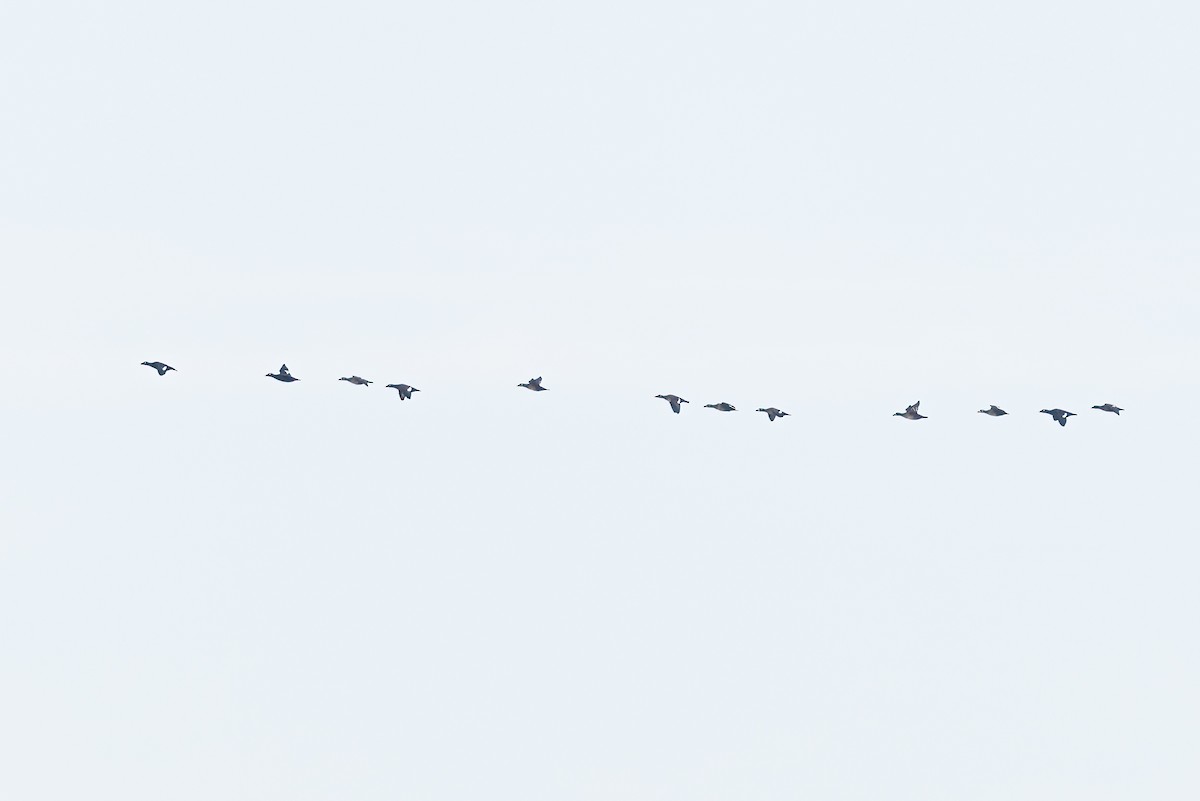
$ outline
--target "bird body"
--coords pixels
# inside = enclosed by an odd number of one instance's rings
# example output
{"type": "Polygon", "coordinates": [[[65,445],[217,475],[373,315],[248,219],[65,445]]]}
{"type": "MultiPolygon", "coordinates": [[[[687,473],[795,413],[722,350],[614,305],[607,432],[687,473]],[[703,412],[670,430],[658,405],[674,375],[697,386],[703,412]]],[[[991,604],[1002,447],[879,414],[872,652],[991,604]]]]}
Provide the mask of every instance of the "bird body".
{"type": "Polygon", "coordinates": [[[978,413],[982,413],[991,416],[996,417],[1004,415],[1008,413],[993,404],[987,409],[978,410],[978,413]]]}
{"type": "Polygon", "coordinates": [[[892,416],[900,416],[906,419],[912,420],[927,419],[927,417],[919,413],[920,400],[919,401],[907,407],[903,413],[899,412],[896,413],[892,416]]]}
{"type": "Polygon", "coordinates": [[[1054,420],[1058,422],[1061,426],[1065,427],[1067,423],[1067,418],[1071,416],[1076,416],[1075,413],[1056,408],[1048,410],[1046,409],[1040,410],[1040,413],[1045,413],[1051,415],[1054,420]]]}
{"type": "Polygon", "coordinates": [[[736,407],[726,402],[722,402],[717,404],[706,404],[704,408],[710,408],[724,412],[736,411],[736,407]]]}
{"type": "Polygon", "coordinates": [[[174,371],[174,368],[164,363],[157,361],[151,362],[145,361],[140,364],[146,366],[150,366],[158,372],[159,376],[163,376],[168,371],[174,371]]]}
{"type": "Polygon", "coordinates": [[[767,408],[760,408],[755,411],[759,412],[763,412],[767,414],[770,421],[774,421],[777,417],[790,416],[789,413],[785,412],[773,407],[767,408]]]}
{"type": "Polygon", "coordinates": [[[300,380],[291,375],[289,370],[286,364],[283,364],[277,374],[266,374],[267,377],[271,377],[282,382],[292,382],[300,380]]]}
{"type": "Polygon", "coordinates": [[[674,413],[679,414],[681,410],[681,404],[690,402],[680,397],[672,394],[663,395],[661,394],[654,397],[664,399],[669,403],[671,408],[674,413]]]}
{"type": "Polygon", "coordinates": [[[543,379],[540,377],[532,378],[527,383],[518,384],[519,387],[528,389],[534,391],[544,391],[547,389],[541,385],[543,379]]]}
{"type": "Polygon", "coordinates": [[[412,393],[420,390],[405,384],[391,384],[385,386],[388,388],[392,388],[398,390],[400,401],[411,399],[412,393]]]}
{"type": "Polygon", "coordinates": [[[355,385],[368,385],[374,382],[372,382],[356,375],[349,377],[343,377],[338,379],[341,381],[346,381],[355,385]]]}
{"type": "Polygon", "coordinates": [[[1093,406],[1092,408],[1095,409],[1116,414],[1119,416],[1120,412],[1124,410],[1110,403],[1104,403],[1106,404],[1093,406]]]}

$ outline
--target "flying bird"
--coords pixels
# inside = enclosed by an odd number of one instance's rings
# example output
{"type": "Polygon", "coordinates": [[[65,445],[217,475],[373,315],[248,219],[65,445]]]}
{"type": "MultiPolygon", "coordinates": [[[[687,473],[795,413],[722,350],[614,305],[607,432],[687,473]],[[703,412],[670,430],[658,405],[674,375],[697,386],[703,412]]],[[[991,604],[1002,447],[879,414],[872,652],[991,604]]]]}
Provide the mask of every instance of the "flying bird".
{"type": "Polygon", "coordinates": [[[672,394],[663,395],[661,394],[654,397],[664,399],[669,403],[671,408],[674,413],[679,414],[681,410],[681,404],[690,402],[680,397],[672,394]]]}
{"type": "Polygon", "coordinates": [[[161,377],[168,371],[174,371],[174,368],[164,363],[157,361],[151,362],[145,361],[140,364],[154,368],[161,377]]]}
{"type": "Polygon", "coordinates": [[[374,382],[372,382],[356,375],[349,377],[343,377],[338,379],[341,381],[346,381],[355,385],[368,385],[374,382]]]}
{"type": "Polygon", "coordinates": [[[540,376],[535,378],[531,378],[528,382],[520,384],[517,386],[534,391],[544,391],[547,389],[541,385],[543,379],[540,376]]]}
{"type": "Polygon", "coordinates": [[[421,391],[420,390],[405,384],[391,384],[385,386],[388,388],[392,388],[398,390],[400,401],[411,399],[413,392],[421,391]]]}
{"type": "Polygon", "coordinates": [[[736,408],[732,405],[726,402],[722,402],[717,404],[706,404],[704,408],[710,408],[724,412],[736,411],[736,408]]]}
{"type": "Polygon", "coordinates": [[[1051,415],[1054,420],[1058,422],[1061,426],[1065,427],[1067,423],[1067,418],[1071,416],[1076,416],[1075,413],[1056,408],[1056,409],[1047,410],[1047,409],[1040,410],[1040,413],[1045,413],[1051,415]]]}
{"type": "Polygon", "coordinates": [[[1106,404],[1093,406],[1092,408],[1095,409],[1116,414],[1119,416],[1120,412],[1124,409],[1117,407],[1110,403],[1104,403],[1106,404]]]}
{"type": "Polygon", "coordinates": [[[893,416],[900,416],[906,419],[912,420],[927,419],[927,416],[921,415],[919,412],[920,401],[919,401],[907,407],[903,413],[899,412],[893,414],[893,416]]]}
{"type": "Polygon", "coordinates": [[[978,413],[983,413],[995,417],[1005,415],[1008,413],[993,404],[987,409],[978,410],[978,413]]]}
{"type": "Polygon", "coordinates": [[[770,421],[774,421],[777,417],[790,416],[789,413],[785,412],[773,407],[767,408],[760,408],[755,411],[759,412],[763,412],[767,414],[770,421]]]}
{"type": "Polygon", "coordinates": [[[292,382],[300,380],[291,375],[289,370],[286,364],[283,364],[280,368],[278,374],[266,374],[267,377],[271,377],[282,382],[292,382]]]}

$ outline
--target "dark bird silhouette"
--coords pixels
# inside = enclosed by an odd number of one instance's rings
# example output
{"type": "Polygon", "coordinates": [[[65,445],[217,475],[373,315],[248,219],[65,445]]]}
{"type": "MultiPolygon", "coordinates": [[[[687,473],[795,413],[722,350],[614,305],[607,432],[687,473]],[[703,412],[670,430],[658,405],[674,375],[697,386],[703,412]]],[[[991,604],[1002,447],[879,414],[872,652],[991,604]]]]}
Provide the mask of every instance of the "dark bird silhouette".
{"type": "Polygon", "coordinates": [[[1067,423],[1067,418],[1071,416],[1076,416],[1075,413],[1056,408],[1050,410],[1044,409],[1039,412],[1051,415],[1054,420],[1058,422],[1061,426],[1065,427],[1067,423]]]}
{"type": "Polygon", "coordinates": [[[987,409],[978,410],[978,413],[983,413],[995,417],[1005,415],[1008,413],[993,404],[987,409]]]}
{"type": "Polygon", "coordinates": [[[368,385],[374,382],[365,379],[355,375],[356,376],[338,378],[341,381],[346,381],[355,385],[368,385]]]}
{"type": "Polygon", "coordinates": [[[907,407],[903,413],[899,412],[896,413],[892,416],[900,416],[906,419],[912,420],[927,419],[927,417],[920,414],[919,411],[920,401],[919,401],[907,407]]]}
{"type": "Polygon", "coordinates": [[[388,388],[392,388],[397,390],[401,401],[413,398],[412,397],[412,393],[420,390],[405,384],[391,384],[385,386],[388,388]]]}
{"type": "Polygon", "coordinates": [[[710,408],[724,412],[736,411],[736,408],[732,405],[726,402],[722,402],[717,404],[706,404],[704,408],[710,408]]]}
{"type": "Polygon", "coordinates": [[[672,394],[663,395],[661,394],[654,397],[664,399],[669,403],[671,408],[674,413],[679,414],[681,410],[681,404],[690,402],[680,397],[672,394]]]}
{"type": "Polygon", "coordinates": [[[1092,408],[1095,409],[1116,414],[1119,416],[1120,412],[1124,410],[1109,403],[1104,403],[1106,404],[1093,406],[1092,408]]]}
{"type": "Polygon", "coordinates": [[[279,381],[286,382],[292,382],[300,380],[291,375],[289,370],[286,364],[283,364],[277,374],[266,374],[267,377],[271,377],[279,381]]]}
{"type": "Polygon", "coordinates": [[[149,366],[156,370],[161,377],[168,371],[174,371],[174,368],[164,363],[157,361],[152,362],[144,361],[141,365],[149,366]]]}
{"type": "Polygon", "coordinates": [[[542,380],[541,376],[530,379],[527,383],[518,384],[519,387],[525,388],[534,391],[544,391],[547,389],[541,385],[542,380]]]}
{"type": "Polygon", "coordinates": [[[760,408],[755,411],[759,412],[763,412],[767,414],[770,421],[774,421],[777,417],[790,416],[789,413],[785,412],[773,407],[767,408],[760,408]]]}

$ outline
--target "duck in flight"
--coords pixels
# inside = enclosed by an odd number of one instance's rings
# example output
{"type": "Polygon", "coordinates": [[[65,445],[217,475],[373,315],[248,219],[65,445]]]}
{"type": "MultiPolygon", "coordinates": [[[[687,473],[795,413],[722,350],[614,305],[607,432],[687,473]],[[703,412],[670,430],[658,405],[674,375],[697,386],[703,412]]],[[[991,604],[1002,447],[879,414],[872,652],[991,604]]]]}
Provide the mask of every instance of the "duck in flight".
{"type": "Polygon", "coordinates": [[[404,384],[391,384],[385,386],[388,388],[392,388],[397,390],[401,401],[413,398],[412,397],[412,393],[420,390],[414,387],[404,384]]]}
{"type": "Polygon", "coordinates": [[[292,382],[300,380],[291,375],[289,370],[286,364],[283,364],[280,368],[278,373],[274,374],[266,374],[267,377],[271,377],[282,382],[292,382]]]}
{"type": "Polygon", "coordinates": [[[1071,416],[1076,416],[1075,413],[1056,408],[1050,410],[1044,409],[1039,412],[1051,415],[1054,420],[1058,422],[1061,426],[1065,427],[1067,423],[1067,418],[1071,416]]]}
{"type": "Polygon", "coordinates": [[[1119,416],[1120,412],[1124,410],[1110,403],[1104,403],[1106,404],[1093,406],[1092,408],[1095,409],[1116,414],[1119,416]]]}
{"type": "Polygon", "coordinates": [[[368,385],[374,382],[372,382],[356,375],[349,377],[343,377],[338,379],[341,381],[346,381],[355,385],[368,385]]]}
{"type": "Polygon", "coordinates": [[[717,404],[706,404],[704,408],[710,408],[724,412],[736,411],[736,407],[726,402],[722,402],[717,404]]]}
{"type": "Polygon", "coordinates": [[[1005,415],[1008,413],[993,404],[987,409],[978,410],[978,413],[983,413],[995,417],[1005,415]]]}
{"type": "Polygon", "coordinates": [[[525,388],[534,391],[544,391],[547,389],[541,385],[543,379],[540,377],[532,378],[527,383],[518,384],[518,387],[525,388]]]}
{"type": "Polygon", "coordinates": [[[679,414],[681,410],[681,404],[690,402],[680,397],[672,394],[663,395],[661,394],[654,397],[664,399],[669,403],[671,408],[674,413],[679,414]]]}
{"type": "Polygon", "coordinates": [[[168,371],[174,371],[174,368],[164,363],[157,361],[151,362],[145,361],[140,364],[154,368],[161,377],[168,371]]]}
{"type": "Polygon", "coordinates": [[[912,420],[927,419],[927,416],[921,415],[919,412],[920,400],[912,405],[908,406],[904,412],[897,412],[892,416],[900,416],[906,419],[912,420]]]}
{"type": "Polygon", "coordinates": [[[770,421],[774,421],[777,417],[790,416],[788,413],[773,407],[767,408],[760,408],[755,411],[759,412],[763,412],[767,414],[770,421]]]}

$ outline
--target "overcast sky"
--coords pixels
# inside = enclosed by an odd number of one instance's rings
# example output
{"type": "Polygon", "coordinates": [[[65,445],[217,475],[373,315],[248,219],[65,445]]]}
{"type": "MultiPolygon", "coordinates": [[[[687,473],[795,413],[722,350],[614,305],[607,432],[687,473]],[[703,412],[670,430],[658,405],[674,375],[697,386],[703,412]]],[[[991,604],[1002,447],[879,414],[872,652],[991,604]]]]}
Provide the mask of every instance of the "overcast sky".
{"type": "Polygon", "coordinates": [[[13,799],[367,801],[887,801],[1194,799],[1200,791],[1200,718],[1196,482],[1200,262],[1200,13],[1192,3],[442,2],[10,2],[0,7],[0,337],[0,796],[13,799]],[[1063,429],[1037,410],[1057,406],[1079,413],[1063,429]],[[423,390],[404,404],[382,385],[398,381],[423,390]],[[773,404],[793,414],[772,423],[753,409],[773,404]],[[918,399],[927,421],[891,416],[918,399]],[[656,393],[692,401],[674,416],[656,393]],[[267,379],[285,361],[300,383],[267,379]],[[975,412],[995,402],[1011,414],[995,420],[975,412]],[[1128,409],[1119,417],[1088,408],[1107,401],[1128,409]],[[355,373],[378,383],[362,388],[336,380],[355,373]],[[550,392],[515,387],[538,374],[550,392]],[[178,367],[161,379],[142,360],[178,367]]]}

